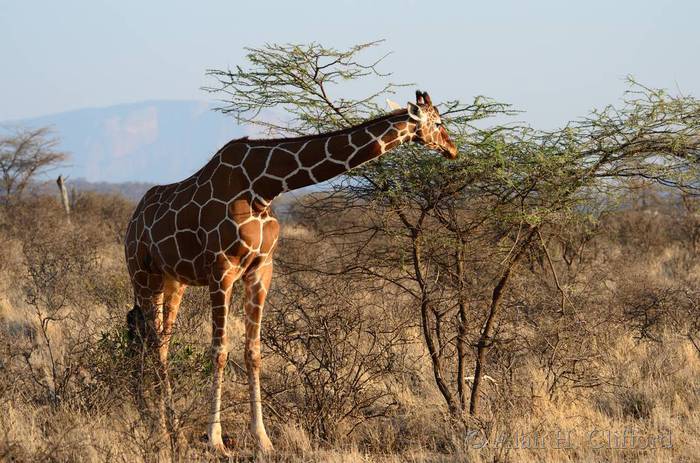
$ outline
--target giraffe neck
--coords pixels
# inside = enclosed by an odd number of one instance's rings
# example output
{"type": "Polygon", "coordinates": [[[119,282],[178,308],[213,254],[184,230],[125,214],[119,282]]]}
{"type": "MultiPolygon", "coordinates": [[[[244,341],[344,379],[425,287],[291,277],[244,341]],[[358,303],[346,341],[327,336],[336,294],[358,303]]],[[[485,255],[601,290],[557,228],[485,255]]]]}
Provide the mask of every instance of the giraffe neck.
{"type": "Polygon", "coordinates": [[[313,136],[286,139],[268,140],[241,140],[222,150],[221,161],[229,165],[227,151],[240,153],[240,165],[250,183],[250,187],[255,196],[267,203],[281,193],[320,183],[342,174],[391,150],[403,143],[414,139],[416,124],[408,115],[406,110],[400,110],[384,116],[344,130],[313,136]]]}

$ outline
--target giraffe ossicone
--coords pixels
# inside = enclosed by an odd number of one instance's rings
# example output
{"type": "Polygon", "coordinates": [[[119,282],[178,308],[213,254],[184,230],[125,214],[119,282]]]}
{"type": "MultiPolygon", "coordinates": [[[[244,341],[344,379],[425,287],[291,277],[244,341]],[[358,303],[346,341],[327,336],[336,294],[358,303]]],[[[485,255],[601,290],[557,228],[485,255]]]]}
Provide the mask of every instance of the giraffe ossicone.
{"type": "Polygon", "coordinates": [[[260,368],[260,330],[263,308],[272,277],[272,257],[278,240],[279,224],[270,211],[271,201],[281,193],[325,181],[380,156],[405,142],[417,142],[454,160],[457,151],[427,93],[416,91],[416,101],[382,116],[345,129],[324,134],[282,139],[236,139],[223,146],[204,167],[183,181],[151,188],[140,201],[127,227],[125,252],[136,303],[128,317],[131,331],[139,331],[156,354],[168,392],[167,360],[169,344],[183,292],[188,285],[208,286],[212,305],[212,354],[214,367],[208,429],[209,444],[222,453],[228,453],[222,439],[220,413],[223,372],[227,358],[226,324],[233,283],[242,277],[245,288],[245,360],[248,378],[251,413],[251,431],[262,451],[272,451],[272,445],[263,424],[259,374],[260,368]]]}

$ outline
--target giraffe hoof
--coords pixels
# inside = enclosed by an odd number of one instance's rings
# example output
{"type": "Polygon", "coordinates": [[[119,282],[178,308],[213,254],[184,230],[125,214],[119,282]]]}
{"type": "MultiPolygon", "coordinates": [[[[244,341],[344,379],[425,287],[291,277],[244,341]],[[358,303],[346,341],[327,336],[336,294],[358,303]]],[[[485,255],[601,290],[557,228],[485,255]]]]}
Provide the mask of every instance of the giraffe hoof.
{"type": "Polygon", "coordinates": [[[201,437],[200,440],[206,442],[211,451],[216,454],[227,457],[231,457],[232,455],[231,449],[233,445],[233,439],[228,436],[224,436],[218,439],[218,442],[215,438],[211,442],[206,434],[201,437]]]}
{"type": "Polygon", "coordinates": [[[263,454],[270,454],[274,452],[274,448],[269,438],[266,435],[261,437],[258,440],[258,447],[259,451],[263,454]]]}

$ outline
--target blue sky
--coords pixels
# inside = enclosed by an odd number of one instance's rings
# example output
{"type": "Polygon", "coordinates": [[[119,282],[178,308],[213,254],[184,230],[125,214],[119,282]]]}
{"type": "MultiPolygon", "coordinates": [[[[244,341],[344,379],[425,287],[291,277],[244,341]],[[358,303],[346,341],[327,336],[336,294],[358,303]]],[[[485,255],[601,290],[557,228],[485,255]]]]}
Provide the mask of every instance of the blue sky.
{"type": "MultiPolygon", "coordinates": [[[[317,42],[341,48],[357,42],[386,39],[383,50],[394,51],[382,68],[395,74],[394,81],[415,82],[437,99],[469,99],[481,93],[528,111],[523,118],[539,127],[552,127],[588,112],[591,108],[617,101],[625,88],[624,76],[631,74],[645,84],[700,96],[699,28],[700,2],[663,0],[647,1],[456,1],[452,2],[380,1],[142,1],[69,1],[0,0],[0,53],[3,65],[0,74],[0,120],[30,117],[73,109],[155,99],[212,99],[199,88],[209,83],[203,72],[208,68],[225,68],[242,62],[243,46],[259,46],[267,42],[317,42]]],[[[396,100],[410,98],[409,89],[396,100]]]]}

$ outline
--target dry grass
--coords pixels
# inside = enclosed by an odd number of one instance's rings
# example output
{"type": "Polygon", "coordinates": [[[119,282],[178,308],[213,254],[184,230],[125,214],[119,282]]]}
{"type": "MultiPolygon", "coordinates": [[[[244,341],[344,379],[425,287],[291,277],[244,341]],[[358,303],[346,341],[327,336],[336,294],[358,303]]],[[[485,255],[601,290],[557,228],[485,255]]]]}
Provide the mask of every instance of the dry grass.
{"type": "MultiPolygon", "coordinates": [[[[675,232],[668,218],[627,212],[611,218],[582,266],[562,276],[573,306],[563,315],[541,309],[559,298],[549,283],[523,271],[509,294],[500,333],[513,340],[495,348],[487,372],[497,383],[485,385],[483,409],[478,419],[451,417],[435,387],[418,326],[407,301],[335,278],[339,285],[322,294],[312,285],[327,286],[330,280],[303,279],[319,300],[308,299],[295,276],[280,274],[273,287],[268,317],[263,381],[272,410],[266,410],[268,427],[278,453],[266,461],[351,462],[441,462],[696,461],[700,451],[700,354],[691,341],[697,328],[700,265],[691,245],[675,232]],[[401,336],[381,338],[381,355],[367,347],[366,324],[351,325],[357,318],[342,318],[349,331],[333,330],[336,350],[361,343],[358,353],[384,365],[380,370],[337,361],[314,377],[318,365],[299,361],[318,348],[298,337],[292,328],[314,331],[334,309],[340,318],[355,313],[377,325],[395,328],[401,336]],[[333,382],[300,383],[298,377],[318,378],[324,374],[346,378],[349,371],[371,378],[370,387],[347,389],[355,395],[346,403],[324,403],[323,427],[313,418],[320,409],[312,400],[324,391],[324,400],[337,401],[339,396],[327,393],[333,382]],[[282,316],[290,299],[302,301],[310,318],[292,323],[282,316]],[[536,313],[537,326],[525,321],[521,313],[536,313]],[[349,413],[351,407],[364,399],[367,405],[349,413]],[[634,229],[646,230],[643,236],[634,235],[634,229]]],[[[175,453],[135,404],[129,388],[129,370],[123,342],[124,316],[131,302],[118,231],[129,207],[92,196],[73,225],[64,223],[52,201],[38,198],[28,213],[6,210],[1,231],[0,303],[0,461],[217,461],[204,444],[209,374],[207,294],[202,290],[190,290],[184,303],[171,355],[176,404],[186,444],[175,453]],[[54,269],[64,283],[53,289],[30,279],[32,242],[45,245],[44,253],[76,265],[54,269]],[[31,294],[65,293],[65,301],[32,301],[31,294]],[[55,314],[42,337],[41,316],[55,314]],[[79,246],[62,248],[55,243],[79,239],[79,246]],[[88,251],[96,255],[95,261],[77,265],[88,251]]],[[[242,365],[240,313],[233,313],[231,354],[224,394],[224,431],[232,436],[237,461],[253,461],[256,457],[248,432],[245,377],[237,365],[242,365]]],[[[290,242],[281,249],[284,260],[314,259],[290,242]]],[[[313,233],[299,224],[290,224],[286,238],[313,239],[313,233]]],[[[329,359],[343,350],[322,351],[329,359]]]]}

